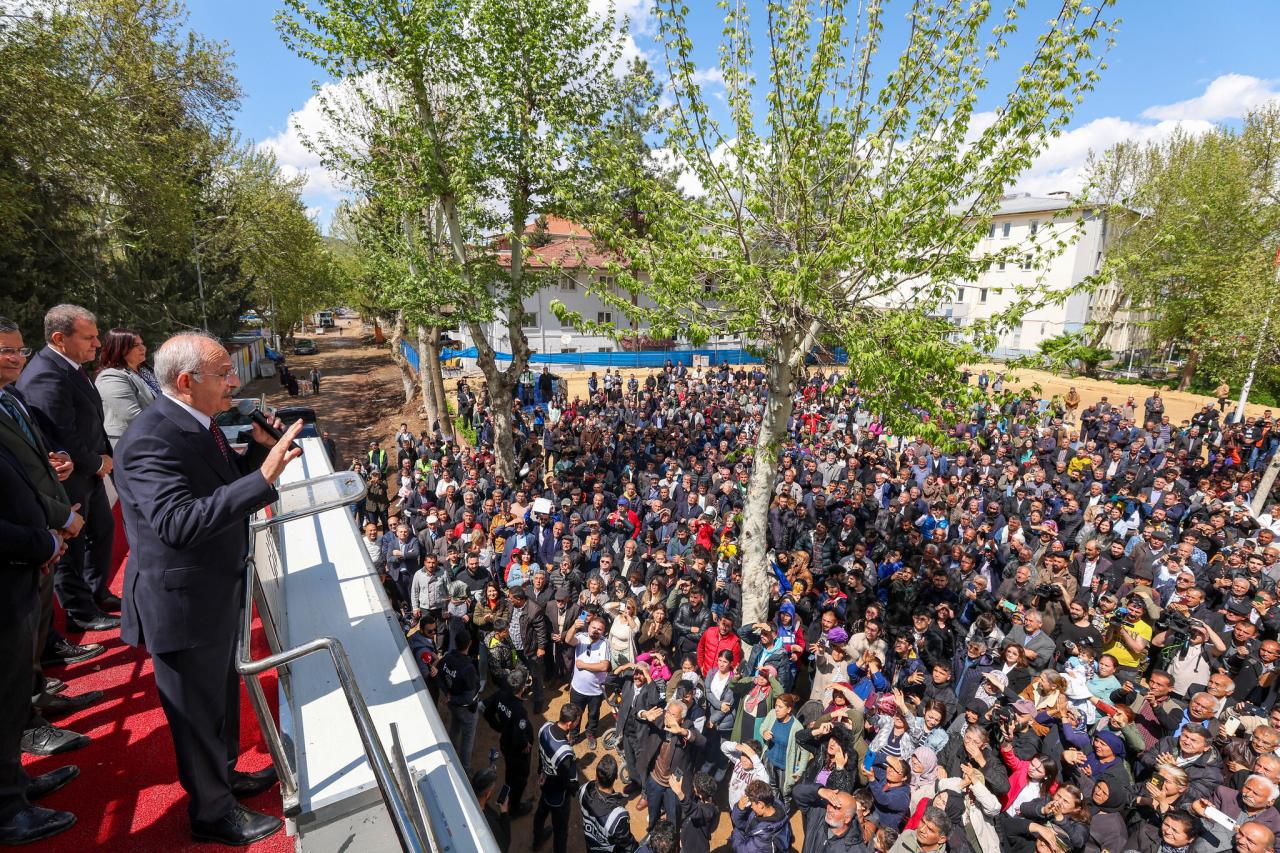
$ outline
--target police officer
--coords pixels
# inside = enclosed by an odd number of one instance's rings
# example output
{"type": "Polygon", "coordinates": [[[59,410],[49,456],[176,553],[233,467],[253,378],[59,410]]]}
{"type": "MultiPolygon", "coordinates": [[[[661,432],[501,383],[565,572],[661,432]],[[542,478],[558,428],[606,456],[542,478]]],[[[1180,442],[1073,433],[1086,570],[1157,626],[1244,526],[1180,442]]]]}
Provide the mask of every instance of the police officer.
{"type": "Polygon", "coordinates": [[[579,797],[587,853],[632,853],[637,846],[631,831],[626,796],[614,789],[618,774],[618,765],[615,757],[605,754],[596,765],[595,781],[589,782],[580,790],[579,797]]]}
{"type": "Polygon", "coordinates": [[[461,762],[464,772],[469,774],[471,754],[474,744],[478,713],[478,704],[480,685],[477,669],[469,654],[470,646],[470,636],[464,632],[457,636],[455,646],[442,658],[439,668],[450,712],[448,734],[461,762]]]}
{"type": "Polygon", "coordinates": [[[576,758],[568,736],[578,729],[582,709],[570,702],[561,708],[557,722],[549,721],[543,725],[538,734],[541,791],[538,805],[534,815],[534,833],[532,847],[536,850],[554,833],[554,853],[566,853],[571,802],[579,786],[576,758]],[[552,822],[552,832],[546,832],[546,821],[549,816],[552,822]]]}
{"type": "Polygon", "coordinates": [[[510,788],[508,800],[511,804],[511,817],[516,818],[531,811],[532,803],[521,800],[528,781],[534,733],[526,712],[525,701],[531,681],[529,674],[522,666],[517,666],[505,673],[505,679],[497,682],[497,691],[482,703],[484,717],[491,727],[500,734],[500,745],[506,770],[504,783],[510,788]]]}

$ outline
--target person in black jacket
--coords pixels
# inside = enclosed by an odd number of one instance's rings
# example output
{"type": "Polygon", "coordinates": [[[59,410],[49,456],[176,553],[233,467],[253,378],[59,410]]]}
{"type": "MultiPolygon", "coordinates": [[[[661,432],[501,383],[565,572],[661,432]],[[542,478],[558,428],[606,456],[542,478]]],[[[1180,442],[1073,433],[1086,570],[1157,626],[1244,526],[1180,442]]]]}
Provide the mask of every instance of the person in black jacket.
{"type": "Polygon", "coordinates": [[[442,659],[439,668],[439,673],[443,680],[450,713],[448,733],[465,773],[470,773],[470,763],[476,731],[480,684],[478,672],[469,654],[471,642],[469,634],[459,633],[454,646],[442,659]]]}
{"type": "Polygon", "coordinates": [[[686,796],[683,789],[677,787],[675,791],[681,807],[680,836],[680,853],[709,853],[711,836],[719,820],[719,810],[714,801],[717,792],[718,784],[710,774],[699,771],[694,778],[692,788],[692,796],[686,796]]]}
{"type": "Polygon", "coordinates": [[[697,647],[703,633],[711,624],[711,608],[706,605],[701,587],[695,583],[689,589],[687,598],[677,607],[673,621],[675,640],[675,649],[678,659],[690,654],[696,654],[697,647]]]}
{"type": "Polygon", "coordinates": [[[21,766],[20,744],[30,712],[31,663],[33,654],[34,623],[39,617],[38,578],[65,550],[63,537],[51,527],[34,484],[23,473],[19,461],[0,443],[0,492],[6,496],[0,503],[0,540],[5,543],[0,568],[4,573],[4,583],[0,585],[0,844],[23,844],[50,837],[71,827],[76,819],[73,813],[40,808],[29,801],[58,789],[78,776],[78,769],[70,765],[31,780],[21,766]]]}
{"type": "Polygon", "coordinates": [[[506,673],[506,680],[498,683],[498,690],[482,703],[483,713],[490,726],[500,734],[499,744],[506,768],[504,783],[510,788],[511,817],[519,817],[531,810],[531,803],[522,800],[529,775],[534,734],[528,718],[525,701],[531,678],[523,667],[518,666],[506,673]]]}
{"type": "Polygon", "coordinates": [[[597,764],[594,780],[582,787],[578,796],[581,813],[586,850],[590,853],[631,853],[637,846],[631,830],[626,795],[613,789],[618,777],[618,766],[615,757],[605,754],[597,764]]]}
{"type": "Polygon", "coordinates": [[[533,820],[534,832],[531,847],[536,850],[541,847],[550,836],[554,835],[554,853],[566,853],[571,801],[579,786],[576,758],[568,736],[577,730],[582,713],[580,707],[568,702],[561,709],[557,720],[545,723],[539,731],[537,741],[538,745],[541,792],[533,820]],[[546,832],[546,822],[549,816],[552,822],[552,831],[546,832]]]}

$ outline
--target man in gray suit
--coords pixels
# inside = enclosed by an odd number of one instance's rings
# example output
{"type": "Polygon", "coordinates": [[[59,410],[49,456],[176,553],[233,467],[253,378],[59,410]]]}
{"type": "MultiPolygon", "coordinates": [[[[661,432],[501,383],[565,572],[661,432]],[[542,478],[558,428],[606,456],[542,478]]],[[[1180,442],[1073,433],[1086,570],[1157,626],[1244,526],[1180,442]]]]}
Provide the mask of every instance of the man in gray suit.
{"type": "MultiPolygon", "coordinates": [[[[61,483],[70,476],[73,464],[65,455],[53,452],[21,394],[12,385],[20,376],[30,351],[24,347],[19,326],[8,318],[0,317],[0,444],[7,448],[22,467],[24,475],[35,487],[50,526],[61,529],[67,539],[79,535],[84,522],[61,483]]],[[[102,697],[100,690],[74,697],[48,693],[40,661],[46,653],[56,663],[84,661],[104,652],[100,644],[77,646],[52,631],[53,601],[53,581],[51,573],[41,573],[37,580],[39,610],[33,619],[33,671],[30,695],[34,697],[34,706],[24,734],[23,747],[28,753],[51,756],[89,743],[88,737],[49,725],[41,715],[71,712],[86,707],[102,697]]]]}

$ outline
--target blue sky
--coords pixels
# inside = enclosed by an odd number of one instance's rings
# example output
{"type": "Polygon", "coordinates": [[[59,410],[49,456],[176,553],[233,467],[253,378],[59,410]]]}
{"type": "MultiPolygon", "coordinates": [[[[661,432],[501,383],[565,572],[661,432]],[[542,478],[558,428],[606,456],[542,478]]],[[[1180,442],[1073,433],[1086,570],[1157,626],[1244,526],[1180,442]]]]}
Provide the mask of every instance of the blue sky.
{"type": "MultiPolygon", "coordinates": [[[[1068,133],[1052,143],[1037,165],[1020,181],[1020,188],[1039,193],[1078,186],[1079,170],[1089,149],[1101,149],[1123,139],[1159,139],[1179,124],[1192,130],[1238,119],[1249,107],[1280,96],[1280,64],[1272,36],[1280,30],[1280,3],[1275,0],[1228,0],[1214,4],[1197,0],[1120,0],[1116,12],[1123,20],[1101,84],[1078,110],[1068,133]]],[[[272,20],[280,5],[270,0],[188,0],[193,28],[211,38],[226,42],[233,50],[244,97],[236,125],[245,137],[272,148],[286,169],[307,174],[306,202],[325,223],[343,191],[303,146],[295,125],[314,126],[320,119],[312,99],[314,83],[323,83],[319,69],[290,52],[281,42],[272,20]]],[[[708,69],[716,65],[715,38],[720,31],[719,14],[712,0],[692,0],[692,26],[699,65],[708,69]]],[[[615,6],[635,18],[635,34],[630,49],[653,56],[646,0],[615,0],[615,6]]],[[[1047,18],[1059,3],[1048,0],[1030,0],[1031,16],[1047,18]]],[[[898,21],[907,4],[899,0],[886,0],[889,20],[898,21]]],[[[604,8],[605,0],[591,0],[593,5],[604,8]]]]}

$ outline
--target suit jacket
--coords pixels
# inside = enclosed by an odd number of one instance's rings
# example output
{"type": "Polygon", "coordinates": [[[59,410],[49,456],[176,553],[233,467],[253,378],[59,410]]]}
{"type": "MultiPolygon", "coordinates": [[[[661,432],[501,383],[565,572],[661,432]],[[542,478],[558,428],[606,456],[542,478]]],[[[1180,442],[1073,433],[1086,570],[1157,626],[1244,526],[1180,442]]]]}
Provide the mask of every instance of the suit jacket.
{"type": "Polygon", "coordinates": [[[73,498],[88,493],[95,483],[97,472],[102,464],[101,456],[112,452],[104,427],[104,413],[102,401],[95,386],[58,353],[47,347],[34,355],[16,384],[35,414],[46,439],[56,447],[69,453],[74,464],[74,471],[66,483],[67,491],[73,498]]]}
{"type": "Polygon", "coordinates": [[[34,411],[25,404],[25,398],[12,385],[3,390],[15,397],[27,409],[28,421],[36,440],[34,445],[5,412],[0,408],[0,444],[10,451],[27,478],[33,483],[45,509],[48,527],[58,528],[63,526],[71,514],[71,501],[48,460],[48,453],[56,448],[49,447],[34,411]]]}
{"type": "Polygon", "coordinates": [[[4,582],[0,584],[0,606],[7,608],[1,612],[11,619],[12,606],[23,602],[23,596],[35,594],[36,568],[51,560],[55,552],[55,543],[50,533],[44,507],[34,482],[26,474],[23,465],[7,447],[0,443],[0,487],[5,499],[0,502],[0,541],[5,544],[0,556],[0,571],[4,571],[4,582]]]}
{"type": "Polygon", "coordinates": [[[224,460],[210,431],[170,398],[163,396],[135,419],[117,446],[116,485],[120,495],[130,549],[123,599],[121,637],[125,642],[158,653],[194,648],[236,636],[249,534],[248,516],[276,498],[276,491],[256,470],[268,451],[253,442],[245,458],[233,453],[230,464],[224,460]]]}
{"type": "Polygon", "coordinates": [[[100,371],[94,381],[101,398],[104,412],[104,427],[109,438],[117,439],[124,434],[132,420],[155,400],[155,395],[151,388],[136,372],[122,368],[107,368],[100,371]]]}

